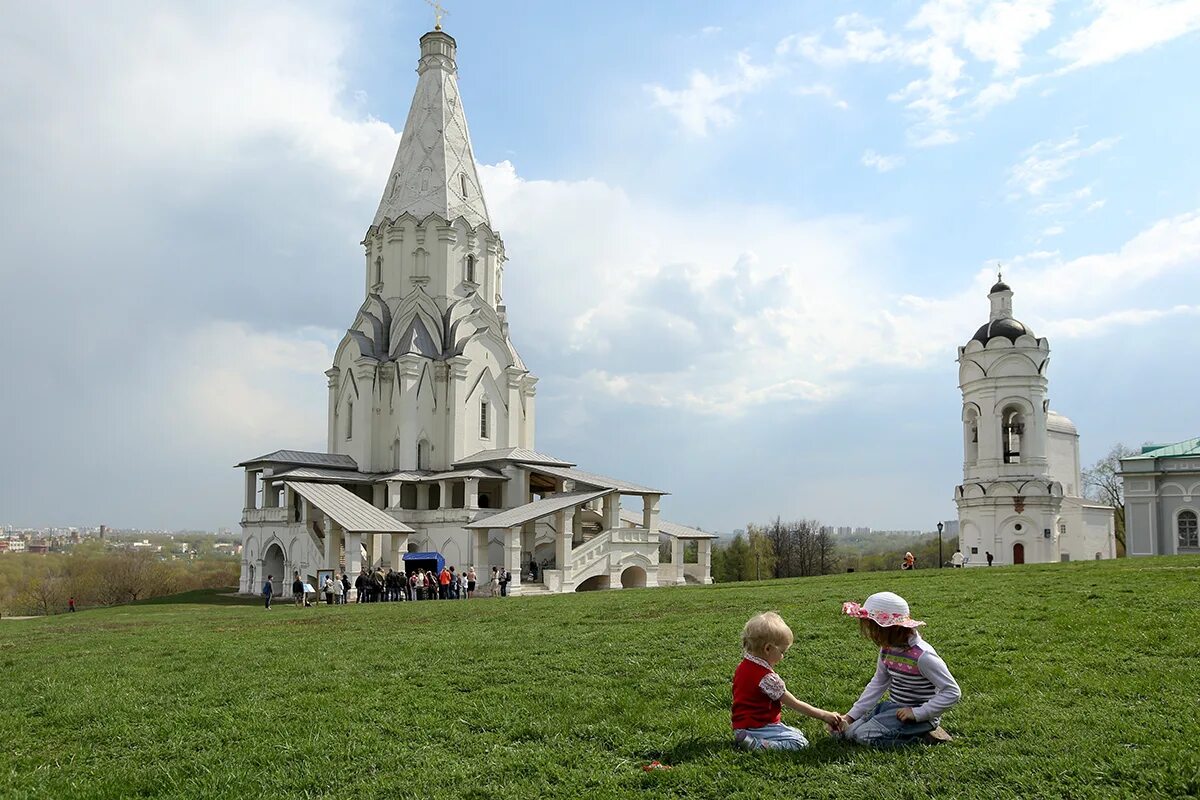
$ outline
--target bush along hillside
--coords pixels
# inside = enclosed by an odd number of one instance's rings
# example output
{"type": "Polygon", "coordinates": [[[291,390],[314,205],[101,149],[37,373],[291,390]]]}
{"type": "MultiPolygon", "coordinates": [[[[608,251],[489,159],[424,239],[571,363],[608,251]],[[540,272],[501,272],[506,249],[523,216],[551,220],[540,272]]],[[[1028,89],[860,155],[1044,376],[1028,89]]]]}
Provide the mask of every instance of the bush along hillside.
{"type": "Polygon", "coordinates": [[[1183,557],[1027,567],[831,575],[805,579],[543,597],[306,608],[208,604],[199,593],[176,602],[126,606],[0,624],[0,657],[7,686],[0,722],[0,797],[530,797],[826,797],[830,798],[1183,797],[1200,793],[1200,718],[1194,707],[1200,680],[1200,558],[1183,557]],[[777,609],[794,629],[797,641],[778,669],[795,695],[823,707],[846,712],[873,672],[875,652],[840,612],[841,602],[886,589],[904,594],[963,688],[963,700],[942,722],[956,739],[947,745],[874,752],[833,740],[814,721],[784,712],[813,742],[805,752],[747,753],[730,746],[730,677],[740,657],[739,632],[746,619],[761,610],[777,609]],[[656,759],[671,769],[644,771],[656,759]]]}

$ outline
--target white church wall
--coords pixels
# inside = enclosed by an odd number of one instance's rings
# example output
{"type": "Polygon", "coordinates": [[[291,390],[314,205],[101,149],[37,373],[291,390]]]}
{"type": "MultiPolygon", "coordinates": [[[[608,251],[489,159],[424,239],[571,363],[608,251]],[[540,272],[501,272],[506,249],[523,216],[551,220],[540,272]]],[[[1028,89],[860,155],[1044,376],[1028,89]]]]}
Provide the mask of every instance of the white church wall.
{"type": "Polygon", "coordinates": [[[1078,436],[1065,432],[1051,430],[1048,434],[1049,444],[1048,459],[1049,476],[1062,484],[1064,495],[1074,497],[1080,496],[1081,492],[1078,456],[1078,436]]]}

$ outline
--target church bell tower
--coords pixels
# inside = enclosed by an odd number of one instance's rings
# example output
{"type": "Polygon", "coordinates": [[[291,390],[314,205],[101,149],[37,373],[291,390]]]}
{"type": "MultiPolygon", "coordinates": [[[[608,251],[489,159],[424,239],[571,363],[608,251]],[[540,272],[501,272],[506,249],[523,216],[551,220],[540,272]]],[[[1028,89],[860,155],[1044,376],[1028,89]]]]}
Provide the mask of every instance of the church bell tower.
{"type": "Polygon", "coordinates": [[[972,564],[986,563],[986,554],[990,552],[999,564],[1056,561],[1054,536],[1063,500],[1063,486],[1051,476],[1048,459],[1049,437],[1047,427],[1049,409],[1047,371],[1050,352],[1049,343],[1013,317],[1012,289],[999,278],[989,291],[990,317],[965,346],[958,348],[959,380],[962,395],[963,483],[954,490],[960,525],[960,546],[972,564]]]}

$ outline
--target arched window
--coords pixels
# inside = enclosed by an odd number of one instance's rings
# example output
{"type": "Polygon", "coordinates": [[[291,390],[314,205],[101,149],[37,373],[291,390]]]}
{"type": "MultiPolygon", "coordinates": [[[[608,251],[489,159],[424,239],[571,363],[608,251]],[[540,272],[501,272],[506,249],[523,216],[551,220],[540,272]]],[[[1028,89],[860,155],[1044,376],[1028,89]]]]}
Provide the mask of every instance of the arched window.
{"type": "Polygon", "coordinates": [[[430,469],[430,461],[431,447],[428,440],[423,439],[418,443],[417,450],[417,468],[420,470],[426,470],[430,469]]]}
{"type": "Polygon", "coordinates": [[[978,414],[974,408],[968,408],[964,415],[964,446],[965,460],[968,465],[974,465],[978,459],[978,447],[979,443],[978,432],[978,414]]]}
{"type": "Polygon", "coordinates": [[[489,439],[489,405],[487,399],[481,399],[480,404],[480,439],[489,439]]]}
{"type": "Polygon", "coordinates": [[[1195,549],[1200,547],[1200,530],[1196,512],[1189,510],[1184,510],[1179,513],[1177,520],[1178,543],[1179,549],[1188,548],[1195,549]]]}
{"type": "Polygon", "coordinates": [[[474,255],[468,255],[466,259],[466,281],[472,283],[476,283],[476,260],[474,255]]]}
{"type": "Polygon", "coordinates": [[[1024,426],[1024,418],[1019,409],[1009,407],[1005,410],[1002,416],[1002,433],[1003,463],[1008,464],[1020,464],[1024,426]]]}
{"type": "Polygon", "coordinates": [[[345,437],[348,440],[352,438],[353,430],[353,416],[354,408],[353,401],[348,401],[347,405],[345,437]]]}
{"type": "Polygon", "coordinates": [[[465,173],[459,175],[460,176],[461,192],[463,199],[468,199],[468,182],[465,173]]]}

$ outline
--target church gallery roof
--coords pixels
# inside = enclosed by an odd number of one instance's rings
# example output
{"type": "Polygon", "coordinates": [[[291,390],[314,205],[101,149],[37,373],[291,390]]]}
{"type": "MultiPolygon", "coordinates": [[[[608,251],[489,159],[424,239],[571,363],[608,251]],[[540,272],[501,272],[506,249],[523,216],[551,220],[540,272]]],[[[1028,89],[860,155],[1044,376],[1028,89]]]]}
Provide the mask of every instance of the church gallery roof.
{"type": "Polygon", "coordinates": [[[642,486],[621,480],[600,475],[569,467],[558,467],[526,462],[522,462],[520,466],[525,466],[533,471],[572,481],[578,484],[599,488],[615,490],[623,494],[638,495],[663,495],[667,492],[642,486]]]}
{"type": "Polygon", "coordinates": [[[515,448],[485,449],[457,461],[452,465],[456,468],[500,462],[531,464],[550,466],[575,467],[575,464],[558,459],[552,456],[525,448],[515,448]]]}
{"type": "Polygon", "coordinates": [[[338,485],[291,481],[285,481],[285,485],[310,502],[347,531],[354,533],[413,533],[413,529],[338,485]]]}
{"type": "Polygon", "coordinates": [[[610,489],[599,491],[563,493],[552,495],[515,508],[505,510],[467,524],[464,528],[479,530],[510,528],[545,517],[560,511],[577,506],[611,493],[610,489]]]}
{"type": "Polygon", "coordinates": [[[335,469],[357,470],[357,463],[350,455],[288,450],[279,450],[275,452],[244,461],[235,466],[242,467],[263,463],[278,463],[310,466],[327,467],[335,469]]]}

